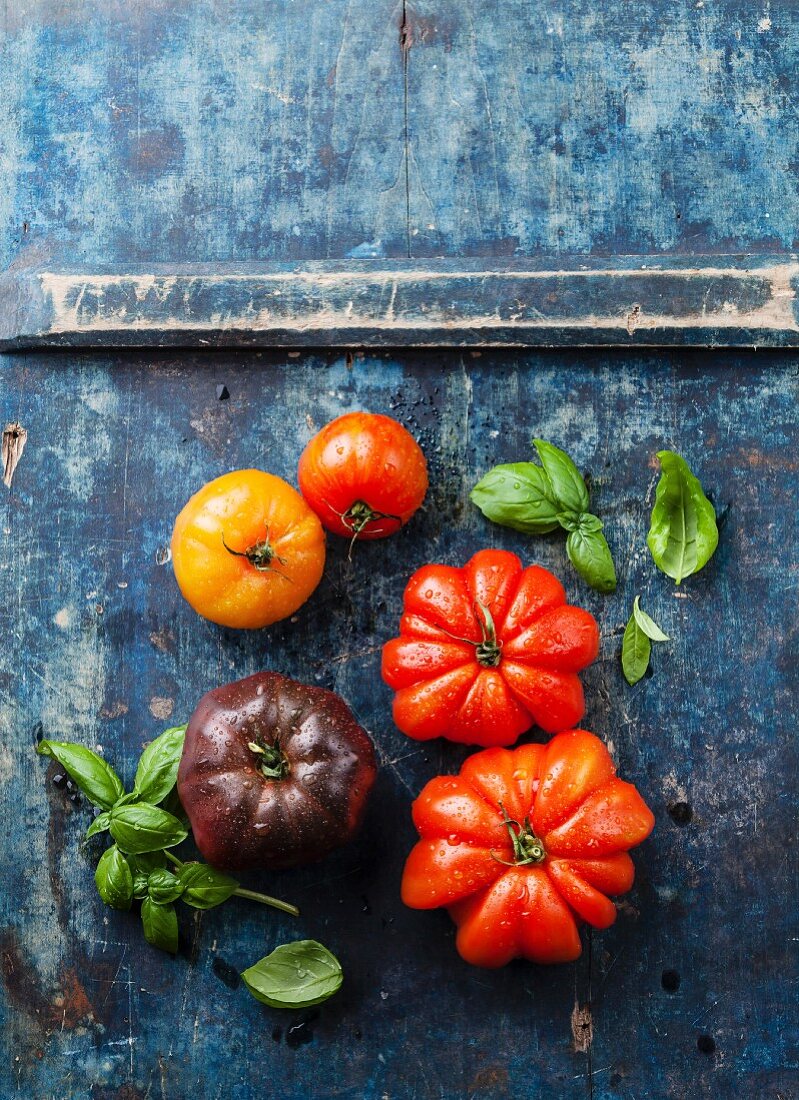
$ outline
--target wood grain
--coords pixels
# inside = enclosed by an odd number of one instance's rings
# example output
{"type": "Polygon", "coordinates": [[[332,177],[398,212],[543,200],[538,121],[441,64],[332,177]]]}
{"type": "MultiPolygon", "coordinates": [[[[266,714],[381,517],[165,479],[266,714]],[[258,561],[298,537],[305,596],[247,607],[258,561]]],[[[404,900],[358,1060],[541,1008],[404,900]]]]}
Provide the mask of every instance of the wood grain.
{"type": "Polygon", "coordinates": [[[4,1013],[0,1094],[36,1097],[261,1097],[265,1080],[282,1100],[475,1096],[732,1100],[796,1095],[796,880],[794,707],[797,695],[795,570],[797,386],[790,357],[781,353],[679,351],[651,353],[409,352],[381,355],[245,353],[6,356],[0,383],[1,407],[28,429],[28,443],[2,504],[3,647],[0,656],[0,736],[7,749],[0,793],[11,813],[11,839],[2,848],[4,1013]],[[635,855],[637,881],[613,929],[589,937],[578,965],[546,969],[517,963],[499,972],[473,970],[458,960],[447,915],[404,910],[397,895],[401,866],[413,839],[409,803],[430,776],[457,769],[466,750],[444,743],[411,743],[390,722],[390,693],[379,679],[380,645],[396,631],[403,587],[411,571],[428,559],[459,563],[485,544],[506,547],[555,570],[571,597],[599,616],[601,655],[586,677],[587,724],[608,742],[624,776],[637,784],[657,815],[656,832],[635,855]],[[89,814],[49,781],[54,769],[33,753],[36,732],[101,746],[129,782],[143,742],[187,715],[206,688],[265,667],[336,689],[349,701],[377,744],[382,768],[365,829],[356,844],[317,866],[250,882],[301,905],[298,921],[237,900],[202,916],[181,913],[181,953],[174,962],[144,945],[136,916],[105,911],[95,895],[91,854],[80,847],[89,814]],[[202,482],[228,469],[255,464],[294,480],[298,456],[314,428],[345,410],[363,407],[396,415],[419,437],[431,465],[431,489],[425,510],[396,538],[361,546],[349,566],[343,541],[331,538],[325,580],[294,621],[252,635],[220,630],[199,619],[181,599],[165,553],[174,514],[202,482]],[[528,458],[532,433],[564,445],[591,479],[592,505],[604,521],[619,573],[619,592],[604,599],[577,581],[558,536],[530,539],[488,524],[466,500],[469,487],[494,462],[528,458]],[[685,453],[721,515],[721,545],[708,566],[678,589],[654,568],[644,543],[657,473],[654,454],[665,445],[685,453]],[[345,986],[308,1024],[311,1043],[291,1049],[285,1035],[297,1017],[266,1010],[235,985],[236,973],[288,937],[318,937],[341,956],[345,986]],[[635,594],[674,640],[656,648],[652,677],[629,689],[619,667],[620,636],[635,594]],[[677,971],[679,989],[663,988],[664,971],[677,971]],[[713,1039],[715,1054],[697,1048],[704,1035],[713,1039]]]}
{"type": "Polygon", "coordinates": [[[412,255],[702,254],[794,250],[799,222],[799,120],[791,92],[791,76],[799,63],[799,8],[791,3],[749,4],[728,0],[675,5],[656,0],[587,5],[579,0],[531,4],[526,0],[408,0],[408,117],[412,255]]]}

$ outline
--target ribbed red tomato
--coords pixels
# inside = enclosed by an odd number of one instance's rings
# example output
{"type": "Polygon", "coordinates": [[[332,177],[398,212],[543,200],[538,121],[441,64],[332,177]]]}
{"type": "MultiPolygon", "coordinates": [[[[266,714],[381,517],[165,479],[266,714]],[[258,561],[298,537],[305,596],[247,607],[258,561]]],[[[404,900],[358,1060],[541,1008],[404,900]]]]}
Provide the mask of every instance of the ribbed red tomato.
{"type": "Polygon", "coordinates": [[[466,961],[482,967],[498,967],[519,956],[538,963],[568,962],[581,955],[580,920],[602,929],[614,922],[617,909],[607,896],[625,893],[633,884],[634,868],[627,850],[643,841],[654,827],[654,817],[634,786],[617,778],[611,756],[594,734],[578,729],[557,734],[547,745],[526,744],[512,751],[496,748],[474,754],[465,761],[458,776],[441,776],[429,781],[413,805],[413,819],[421,838],[408,856],[402,883],[402,898],[409,907],[421,909],[447,907],[458,928],[456,947],[466,961]]]}
{"type": "Polygon", "coordinates": [[[423,453],[417,442],[403,426],[388,416],[363,412],[353,412],[339,417],[329,423],[311,439],[300,458],[298,480],[303,497],[330,532],[352,539],[379,539],[391,535],[406,523],[423,502],[428,486],[427,466],[423,453]]]}
{"type": "Polygon", "coordinates": [[[408,735],[420,741],[440,736],[459,742],[486,746],[510,744],[535,723],[550,733],[575,725],[584,714],[584,695],[577,673],[597,658],[599,639],[597,623],[587,611],[568,605],[563,587],[551,573],[537,565],[524,568],[516,555],[502,550],[482,550],[461,569],[445,565],[426,565],[412,576],[406,588],[399,637],[388,642],[383,649],[382,671],[384,679],[396,692],[393,708],[395,724],[408,735]]]}

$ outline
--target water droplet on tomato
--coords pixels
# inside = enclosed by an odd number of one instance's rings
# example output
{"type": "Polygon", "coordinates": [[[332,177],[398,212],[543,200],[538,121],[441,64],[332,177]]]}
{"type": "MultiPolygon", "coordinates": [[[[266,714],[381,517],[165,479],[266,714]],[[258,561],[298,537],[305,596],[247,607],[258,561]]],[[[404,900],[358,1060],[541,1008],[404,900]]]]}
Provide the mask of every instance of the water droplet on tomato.
{"type": "Polygon", "coordinates": [[[424,594],[426,599],[430,599],[433,597],[433,593],[432,589],[427,589],[424,594]]]}
{"type": "Polygon", "coordinates": [[[460,843],[460,839],[457,834],[451,833],[447,838],[448,845],[453,846],[458,846],[460,843]]]}
{"type": "Polygon", "coordinates": [[[513,779],[518,780],[524,780],[528,778],[528,771],[525,769],[518,769],[513,772],[513,779]]]}
{"type": "Polygon", "coordinates": [[[256,695],[259,696],[263,695],[265,690],[264,685],[258,685],[256,689],[256,695]]]}

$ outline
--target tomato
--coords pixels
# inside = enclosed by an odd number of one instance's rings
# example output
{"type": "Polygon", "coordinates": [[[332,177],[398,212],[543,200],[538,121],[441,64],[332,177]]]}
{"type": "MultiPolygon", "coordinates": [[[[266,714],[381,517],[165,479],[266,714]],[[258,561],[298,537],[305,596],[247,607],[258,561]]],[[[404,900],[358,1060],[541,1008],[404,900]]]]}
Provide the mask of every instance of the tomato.
{"type": "Polygon", "coordinates": [[[360,825],[376,774],[374,747],[342,699],[330,690],[301,684],[274,672],[262,672],[208,692],[197,706],[187,726],[177,780],[180,800],[189,818],[197,845],[207,862],[223,870],[290,867],[320,859],[352,838],[360,825]]]}
{"type": "Polygon", "coordinates": [[[176,520],[171,543],[174,570],[182,594],[197,613],[220,625],[238,628],[260,628],[291,615],[307,600],[321,579],[325,558],[325,537],[320,522],[297,491],[278,476],[252,469],[231,472],[208,483],[188,501],[176,520]]]}
{"type": "Polygon", "coordinates": [[[426,461],[419,445],[403,426],[388,416],[354,411],[339,417],[328,424],[310,440],[300,459],[298,474],[300,489],[305,499],[330,532],[352,539],[379,539],[391,535],[407,522],[423,502],[428,486],[426,461]]]}
{"type": "Polygon", "coordinates": [[[406,588],[399,637],[391,640],[383,648],[382,671],[384,679],[396,692],[392,711],[398,728],[419,741],[441,736],[464,744],[509,745],[534,724],[551,733],[577,724],[584,712],[584,696],[577,672],[592,662],[598,654],[599,632],[595,619],[586,611],[566,604],[564,588],[552,574],[536,564],[523,569],[516,555],[502,550],[482,550],[462,568],[429,564],[413,574],[406,588]]]}
{"type": "Polygon", "coordinates": [[[633,884],[634,870],[628,850],[646,839],[654,825],[654,817],[634,786],[617,778],[608,750],[594,734],[578,729],[559,733],[547,745],[527,744],[513,750],[491,748],[467,758],[458,776],[441,776],[429,781],[413,805],[413,821],[421,838],[408,856],[402,882],[402,896],[406,905],[423,910],[446,906],[458,928],[456,946],[465,961],[482,967],[499,967],[519,956],[541,964],[572,961],[582,953],[578,926],[581,921],[602,929],[614,922],[617,909],[607,896],[625,893],[633,884]]]}

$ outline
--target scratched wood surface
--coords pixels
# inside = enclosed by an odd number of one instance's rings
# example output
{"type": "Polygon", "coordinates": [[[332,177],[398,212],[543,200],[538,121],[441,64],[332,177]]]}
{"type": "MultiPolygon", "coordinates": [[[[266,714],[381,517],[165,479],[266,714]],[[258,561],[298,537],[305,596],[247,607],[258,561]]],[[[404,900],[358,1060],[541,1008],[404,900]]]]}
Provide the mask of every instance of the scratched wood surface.
{"type": "Polygon", "coordinates": [[[794,366],[778,353],[724,353],[470,355],[432,352],[379,357],[274,353],[156,358],[8,358],[2,378],[3,405],[27,426],[30,438],[3,506],[4,643],[2,653],[3,801],[13,815],[3,853],[4,1095],[108,1098],[179,1097],[440,1097],[683,1098],[796,1097],[797,1089],[795,776],[796,484],[797,379],[794,366]],[[578,964],[551,969],[515,964],[500,972],[475,971],[458,960],[447,916],[404,910],[397,895],[401,866],[413,838],[409,802],[429,777],[458,767],[465,751],[446,744],[415,745],[392,727],[389,690],[379,680],[379,646],[395,632],[405,580],[428,559],[458,563],[486,544],[508,547],[555,570],[602,624],[602,655],[587,675],[588,725],[609,742],[625,777],[637,783],[656,813],[658,827],[636,856],[638,879],[613,930],[592,936],[578,964]],[[129,780],[142,742],[188,714],[206,688],[267,666],[335,689],[347,698],[377,743],[382,768],[365,829],[355,845],[315,867],[264,878],[261,885],[302,905],[299,921],[239,901],[181,923],[181,953],[174,961],[144,945],[136,916],[105,911],[94,894],[91,860],[79,843],[88,815],[47,779],[55,771],[34,755],[35,731],[100,746],[129,780]],[[424,512],[396,539],[362,546],[349,567],[341,541],[331,541],[325,580],[295,621],[253,635],[225,631],[199,620],[180,597],[169,564],[160,564],[174,516],[191,490],[224,470],[255,463],[293,480],[298,456],[314,425],[358,406],[398,415],[420,438],[431,464],[431,492],[424,512]],[[466,501],[467,490],[490,463],[527,456],[532,432],[560,441],[591,476],[593,500],[606,525],[621,579],[618,594],[604,599],[577,583],[558,537],[531,540],[491,526],[466,501]],[[680,449],[700,473],[722,519],[720,548],[708,567],[679,590],[652,565],[644,543],[656,474],[653,455],[662,445],[680,449]],[[239,970],[283,939],[318,936],[340,955],[347,975],[342,993],[308,1018],[299,1048],[286,1045],[295,1016],[265,1009],[234,985],[239,970]],[[654,675],[630,690],[618,663],[621,632],[635,593],[675,641],[654,653],[654,675]],[[589,1053],[575,1051],[571,1013],[589,1002],[594,1030],[589,1053]]]}
{"type": "Polygon", "coordinates": [[[0,114],[0,264],[68,266],[443,255],[779,253],[796,249],[799,220],[799,123],[793,77],[799,62],[799,8],[790,0],[608,3],[587,7],[581,0],[240,0],[137,0],[7,0],[1,8],[3,109],[0,114]]]}
{"type": "MultiPolygon", "coordinates": [[[[28,429],[28,443],[1,506],[0,788],[7,811],[0,870],[0,1097],[106,1100],[409,1098],[799,1099],[795,806],[797,373],[790,352],[357,352],[363,329],[342,352],[46,352],[0,355],[0,417],[28,429]],[[588,719],[656,810],[657,831],[637,855],[638,879],[614,929],[592,936],[574,967],[475,972],[457,960],[447,917],[404,910],[398,899],[399,870],[412,840],[409,801],[432,774],[457,768],[464,752],[448,745],[415,746],[394,729],[377,671],[380,644],[394,632],[404,580],[416,565],[434,558],[457,563],[490,541],[551,567],[602,621],[602,657],[587,675],[588,719]],[[105,911],[94,895],[91,860],[78,843],[87,820],[32,752],[37,731],[100,745],[129,779],[143,741],[185,715],[208,687],[266,666],[341,690],[373,733],[383,766],[365,830],[356,844],[318,867],[261,880],[304,909],[297,922],[234,901],[214,913],[182,916],[180,957],[171,961],[144,945],[135,917],[105,911]],[[363,547],[352,568],[332,543],[325,581],[295,622],[244,637],[201,623],[181,600],[163,552],[175,512],[201,481],[238,465],[259,464],[291,479],[312,425],[355,406],[395,413],[418,434],[431,460],[432,488],[427,509],[397,540],[363,547]],[[528,540],[486,525],[465,500],[469,485],[492,462],[526,456],[532,432],[561,441],[587,471],[620,568],[620,592],[603,600],[576,583],[557,539],[528,540]],[[649,561],[644,542],[655,474],[651,456],[663,444],[684,451],[725,517],[718,555],[679,597],[649,561]],[[348,977],[340,995],[307,1017],[267,1011],[236,985],[236,973],[283,939],[316,935],[339,953],[348,977]],[[618,669],[619,634],[636,592],[675,640],[655,653],[654,676],[629,690],[618,669]]],[[[781,269],[782,283],[744,276],[731,300],[710,288],[721,331],[682,328],[678,343],[741,338],[724,307],[770,308],[770,294],[793,322],[799,147],[794,75],[799,61],[799,8],[788,0],[580,4],[577,0],[233,0],[7,0],[0,8],[0,279],[14,290],[42,273],[117,272],[270,263],[308,271],[319,261],[378,264],[443,257],[499,271],[526,259],[551,273],[629,256],[689,269],[781,269]]],[[[619,343],[646,339],[638,294],[613,313],[619,343]]],[[[564,301],[581,314],[582,286],[544,304],[554,333],[564,301]]],[[[0,338],[12,341],[17,300],[2,293],[0,338]]],[[[678,330],[681,296],[708,283],[679,285],[664,327],[678,330]]],[[[131,316],[149,304],[132,287],[131,316]]]]}

